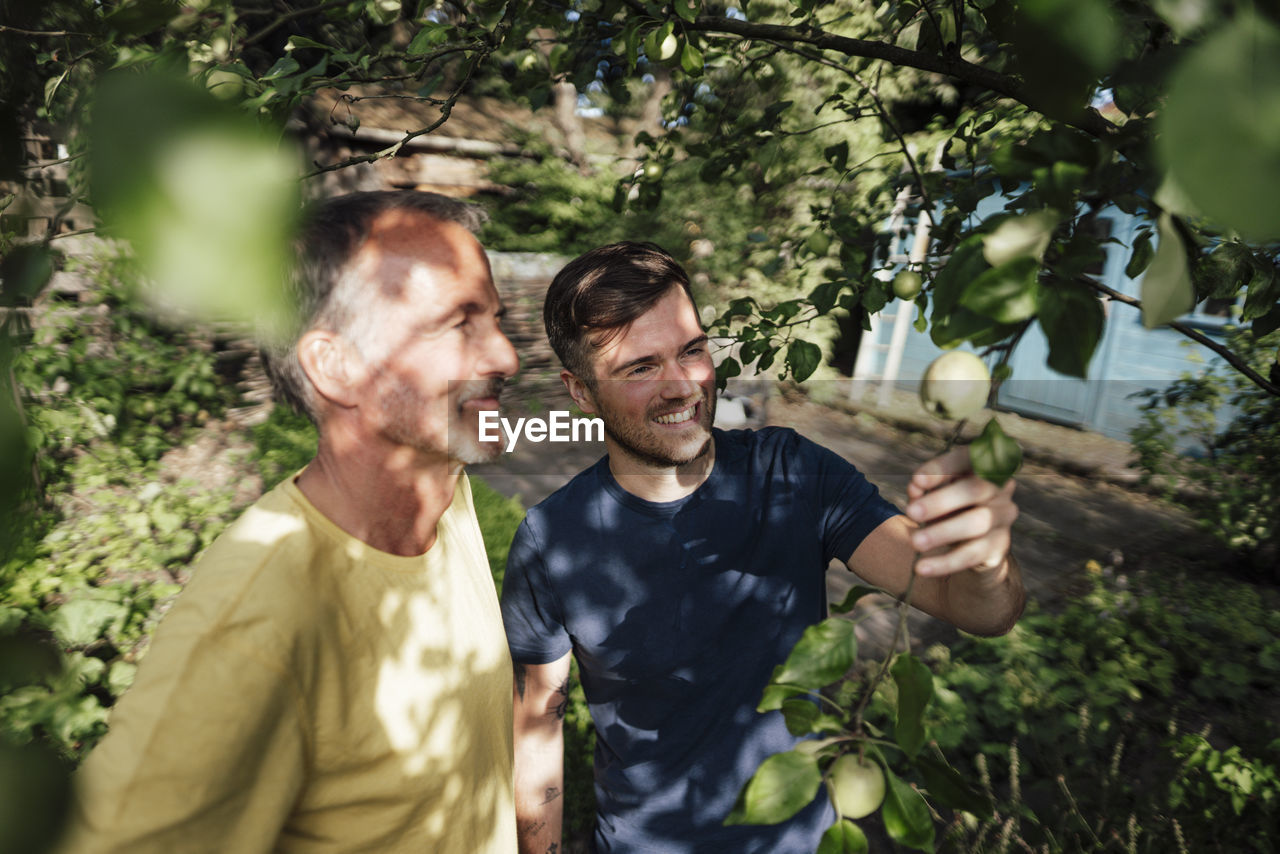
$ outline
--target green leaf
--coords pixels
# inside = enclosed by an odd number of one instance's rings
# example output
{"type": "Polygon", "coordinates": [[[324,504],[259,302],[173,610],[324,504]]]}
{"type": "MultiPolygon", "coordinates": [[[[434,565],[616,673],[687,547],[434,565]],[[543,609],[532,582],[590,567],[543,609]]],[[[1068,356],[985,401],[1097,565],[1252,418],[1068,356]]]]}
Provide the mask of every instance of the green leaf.
{"type": "Polygon", "coordinates": [[[406,54],[410,56],[419,56],[429,53],[437,46],[448,40],[449,27],[439,24],[427,23],[416,33],[406,49],[406,54]]]}
{"type": "Polygon", "coordinates": [[[961,295],[960,302],[966,308],[1002,323],[1016,323],[1036,314],[1037,306],[1039,261],[1036,257],[1023,256],[987,270],[970,282],[961,295]]]}
{"type": "Polygon", "coordinates": [[[957,308],[939,320],[935,310],[933,325],[929,329],[931,339],[936,345],[945,349],[950,348],[965,340],[970,340],[991,330],[999,328],[995,320],[964,308],[957,308]]]}
{"type": "Polygon", "coordinates": [[[786,700],[781,704],[781,709],[788,731],[794,736],[798,737],[808,735],[814,732],[814,727],[821,715],[819,708],[811,699],[795,697],[786,700]]]}
{"type": "Polygon", "coordinates": [[[989,819],[992,814],[992,806],[988,798],[968,784],[962,776],[936,751],[916,756],[915,763],[921,772],[930,798],[953,809],[968,812],[982,819],[989,819]]]}
{"type": "MultiPolygon", "coordinates": [[[[1120,55],[1120,29],[1107,0],[1020,0],[1011,17],[1010,38],[1016,49],[1018,67],[1024,76],[1028,87],[1052,115],[1078,114],[1087,102],[1090,89],[1113,65],[1120,55]]],[[[992,28],[998,32],[1003,28],[998,21],[992,19],[992,28]]]]}
{"type": "Polygon", "coordinates": [[[814,800],[822,781],[822,776],[816,756],[807,755],[798,751],[790,751],[771,756],[764,761],[744,787],[733,810],[725,820],[725,825],[750,824],[775,824],[787,820],[814,800]]]}
{"type": "Polygon", "coordinates": [[[1280,299],[1280,276],[1271,265],[1259,265],[1252,275],[1247,287],[1247,294],[1241,315],[1242,320],[1249,321],[1266,314],[1280,299]]]}
{"type": "Polygon", "coordinates": [[[260,79],[264,81],[280,79],[295,73],[301,69],[301,66],[293,56],[288,54],[279,59],[274,64],[260,79]]]}
{"type": "Polygon", "coordinates": [[[837,614],[844,614],[850,612],[855,607],[858,600],[867,595],[885,592],[878,588],[862,585],[854,585],[849,591],[844,599],[840,604],[831,606],[830,611],[837,614]]]}
{"type": "Polygon", "coordinates": [[[84,647],[96,641],[101,635],[105,628],[115,621],[127,615],[129,608],[117,601],[86,597],[71,600],[55,611],[50,621],[50,625],[55,634],[64,645],[70,647],[84,647]]]}
{"type": "Polygon", "coordinates": [[[1251,327],[1256,337],[1260,337],[1271,333],[1280,327],[1280,304],[1276,304],[1269,312],[1253,321],[1251,327]]]}
{"type": "Polygon", "coordinates": [[[1280,137],[1275,118],[1280,112],[1280,29],[1268,18],[1245,9],[1194,48],[1170,76],[1167,100],[1159,114],[1159,132],[1155,134],[1157,152],[1178,185],[1197,208],[1216,222],[1258,241],[1280,238],[1280,195],[1273,191],[1280,182],[1280,137]]]}
{"type": "MultiPolygon", "coordinates": [[[[252,322],[265,332],[275,330],[288,313],[288,298],[284,288],[294,225],[299,209],[296,156],[253,118],[188,82],[156,74],[117,73],[101,80],[95,91],[90,140],[90,172],[95,209],[114,235],[129,240],[152,286],[168,305],[214,318],[252,322]]],[[[286,56],[276,70],[293,61],[286,56]]]]}
{"type": "MultiPolygon", "coordinates": [[[[768,711],[779,710],[788,699],[808,693],[806,689],[795,685],[779,684],[775,682],[770,682],[763,691],[761,700],[757,707],[757,711],[762,713],[768,711]]],[[[775,671],[774,677],[775,681],[778,673],[781,669],[780,665],[775,671]]]]}
{"type": "Polygon", "coordinates": [[[926,735],[923,723],[923,712],[934,695],[933,676],[929,668],[909,653],[898,657],[890,670],[898,689],[897,714],[895,729],[896,740],[908,757],[915,757],[925,743],[926,735]]]}
{"type": "Polygon", "coordinates": [[[1011,478],[1021,466],[1022,453],[1019,444],[1003,432],[996,419],[992,417],[987,423],[982,432],[969,446],[970,461],[975,473],[1000,487],[1011,478]]]}
{"type": "Polygon", "coordinates": [[[1169,214],[1162,213],[1158,221],[1158,244],[1154,258],[1143,279],[1141,288],[1142,320],[1145,327],[1150,329],[1174,320],[1191,310],[1194,304],[1194,286],[1189,273],[1184,242],[1169,214]]]}
{"type": "Polygon", "coordinates": [[[716,368],[716,377],[718,382],[722,382],[730,378],[741,374],[741,366],[737,360],[731,357],[727,357],[716,368]]]}
{"type": "MultiPolygon", "coordinates": [[[[819,285],[809,294],[808,300],[820,314],[827,314],[833,309],[839,296],[845,285],[844,281],[829,281],[819,285]]],[[[825,232],[817,231],[810,236],[811,241],[819,237],[826,239],[825,232]]]]}
{"type": "Polygon", "coordinates": [[[787,351],[786,364],[796,382],[802,382],[814,373],[821,362],[821,350],[816,344],[802,339],[794,339],[790,344],[787,351]]]}
{"type": "Polygon", "coordinates": [[[981,235],[974,235],[963,241],[951,255],[947,262],[935,276],[932,290],[933,296],[933,317],[935,322],[949,314],[959,301],[961,295],[972,281],[989,268],[983,254],[984,240],[981,235]]]}
{"type": "Polygon", "coordinates": [[[857,641],[853,622],[834,616],[807,628],[782,666],[781,671],[775,674],[774,681],[798,685],[816,690],[840,679],[855,663],[857,652],[857,641]]]}
{"type": "Polygon", "coordinates": [[[286,51],[292,51],[301,48],[313,48],[322,50],[332,52],[334,48],[313,39],[298,35],[291,35],[288,40],[285,47],[286,51]]]}
{"type": "Polygon", "coordinates": [[[886,767],[885,772],[887,784],[885,798],[881,813],[886,831],[893,840],[910,848],[932,852],[935,830],[927,803],[920,794],[886,767]]]}
{"type": "Polygon", "coordinates": [[[815,854],[866,854],[869,850],[869,844],[864,832],[858,826],[848,819],[840,819],[831,825],[823,835],[815,854]]]}
{"type": "Polygon", "coordinates": [[[1105,314],[1098,298],[1089,291],[1066,282],[1056,282],[1053,287],[1041,288],[1038,320],[1049,346],[1047,362],[1052,369],[1062,374],[1083,379],[1087,377],[1088,367],[1104,330],[1105,314]]]}
{"type": "Polygon", "coordinates": [[[1042,210],[1027,215],[1003,220],[994,231],[983,238],[983,252],[985,260],[993,267],[998,267],[1016,259],[1029,257],[1038,260],[1042,257],[1059,222],[1059,216],[1055,211],[1042,210]]]}
{"type": "Polygon", "coordinates": [[[824,156],[835,171],[843,173],[846,168],[849,151],[849,145],[847,141],[843,141],[824,148],[824,156]]]}
{"type": "Polygon", "coordinates": [[[1154,256],[1154,249],[1151,242],[1151,231],[1143,229],[1134,241],[1132,255],[1125,269],[1126,277],[1135,278],[1148,268],[1154,256]]]}
{"type": "Polygon", "coordinates": [[[697,76],[701,75],[704,69],[704,57],[702,52],[690,42],[686,42],[681,53],[680,61],[682,69],[688,74],[692,76],[697,76]]]}
{"type": "Polygon", "coordinates": [[[123,660],[118,660],[112,663],[108,671],[106,683],[109,690],[115,696],[120,696],[132,685],[137,671],[137,665],[123,660]]]}
{"type": "Polygon", "coordinates": [[[673,4],[673,9],[679,17],[688,22],[693,22],[696,18],[701,6],[700,0],[674,0],[673,4]]]}

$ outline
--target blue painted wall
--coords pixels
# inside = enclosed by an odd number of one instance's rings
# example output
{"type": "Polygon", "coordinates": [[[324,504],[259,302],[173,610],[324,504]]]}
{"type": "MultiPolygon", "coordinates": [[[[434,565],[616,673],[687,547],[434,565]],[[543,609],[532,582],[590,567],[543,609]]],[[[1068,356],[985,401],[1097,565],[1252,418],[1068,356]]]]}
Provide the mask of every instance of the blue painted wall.
{"type": "MultiPolygon", "coordinates": [[[[1141,400],[1131,396],[1136,392],[1149,388],[1161,389],[1185,373],[1199,374],[1220,357],[1169,328],[1145,329],[1138,309],[1110,300],[1104,300],[1107,322],[1085,381],[1053,372],[1046,364],[1047,343],[1037,324],[1029,329],[1011,359],[1014,374],[1001,390],[1000,406],[1022,414],[1086,428],[1127,441],[1130,429],[1139,423],[1141,400]]],[[[1121,243],[1105,244],[1106,258],[1100,273],[1101,282],[1126,295],[1139,297],[1142,278],[1130,279],[1125,273],[1137,220],[1118,210],[1104,211],[1102,217],[1111,221],[1111,235],[1121,243]]],[[[928,363],[942,352],[925,334],[910,329],[896,385],[913,390],[928,363]]],[[[874,343],[888,345],[896,312],[906,308],[915,318],[916,306],[895,300],[883,310],[874,343]]],[[[1221,339],[1220,321],[1188,315],[1186,319],[1212,337],[1221,339]]],[[[1000,211],[1004,200],[994,195],[980,205],[975,215],[981,219],[1000,211]]],[[[882,376],[887,352],[878,348],[871,368],[873,377],[882,376]]]]}

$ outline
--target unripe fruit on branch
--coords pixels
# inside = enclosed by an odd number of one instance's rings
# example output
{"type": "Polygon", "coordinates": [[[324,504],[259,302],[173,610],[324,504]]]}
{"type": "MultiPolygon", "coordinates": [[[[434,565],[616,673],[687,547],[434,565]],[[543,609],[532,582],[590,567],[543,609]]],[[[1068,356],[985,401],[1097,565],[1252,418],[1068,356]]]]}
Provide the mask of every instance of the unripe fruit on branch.
{"type": "Polygon", "coordinates": [[[953,350],[945,353],[933,361],[926,369],[920,387],[921,402],[930,413],[945,419],[963,419],[975,414],[984,408],[990,392],[991,380],[988,369],[979,357],[968,351],[953,350]]]}
{"type": "Polygon", "coordinates": [[[842,818],[859,819],[871,814],[881,805],[885,792],[885,777],[879,766],[871,761],[852,753],[840,756],[832,764],[826,782],[830,799],[842,818]]]}
{"type": "Polygon", "coordinates": [[[919,273],[909,270],[903,270],[896,274],[892,282],[893,293],[899,299],[912,302],[921,291],[923,284],[923,278],[919,273]]]}

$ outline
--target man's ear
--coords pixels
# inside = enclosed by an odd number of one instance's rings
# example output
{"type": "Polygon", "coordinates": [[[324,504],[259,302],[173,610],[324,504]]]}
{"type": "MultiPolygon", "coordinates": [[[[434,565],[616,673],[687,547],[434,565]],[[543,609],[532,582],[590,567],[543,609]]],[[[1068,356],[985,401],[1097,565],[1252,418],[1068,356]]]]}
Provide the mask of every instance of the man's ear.
{"type": "Polygon", "coordinates": [[[560,377],[571,397],[580,410],[587,414],[596,414],[596,405],[591,391],[582,380],[568,370],[561,370],[560,377]]]}
{"type": "Polygon", "coordinates": [[[358,399],[358,390],[367,377],[367,371],[363,360],[350,344],[336,333],[326,330],[308,330],[300,339],[296,348],[300,364],[316,390],[324,399],[341,407],[350,407],[355,405],[358,399]]]}

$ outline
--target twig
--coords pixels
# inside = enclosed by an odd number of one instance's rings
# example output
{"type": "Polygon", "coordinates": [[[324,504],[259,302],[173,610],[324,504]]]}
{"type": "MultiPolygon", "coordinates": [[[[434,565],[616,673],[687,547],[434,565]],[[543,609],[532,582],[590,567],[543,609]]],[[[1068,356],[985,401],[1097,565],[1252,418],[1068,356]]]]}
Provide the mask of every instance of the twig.
{"type": "MultiPolygon", "coordinates": [[[[1207,348],[1221,357],[1240,373],[1268,393],[1275,396],[1280,396],[1280,386],[1270,382],[1259,374],[1244,360],[1223,344],[1217,342],[1200,332],[1180,322],[1172,321],[1166,325],[1207,348]]],[[[1143,306],[1140,300],[1121,293],[1093,279],[1084,277],[1074,280],[1105,294],[1112,299],[1141,310],[1143,306]]]]}
{"type": "Polygon", "coordinates": [[[304,180],[362,163],[372,163],[385,158],[395,156],[403,146],[413,139],[430,133],[440,127],[449,119],[454,105],[473,76],[479,64],[489,53],[488,49],[478,49],[475,58],[469,65],[466,73],[451,95],[440,107],[441,113],[440,117],[428,126],[417,130],[408,132],[399,140],[386,148],[371,154],[352,157],[338,163],[323,166],[303,176],[304,180]]]}
{"type": "Polygon", "coordinates": [[[74,31],[35,31],[7,25],[0,25],[0,32],[11,32],[23,35],[38,37],[68,37],[72,36],[92,38],[94,34],[74,31]]]}
{"type": "Polygon", "coordinates": [[[284,14],[277,18],[254,34],[249,36],[241,43],[241,47],[247,47],[257,43],[284,24],[292,20],[312,14],[316,14],[336,7],[349,5],[347,0],[329,0],[331,1],[284,14]]]}
{"type": "MultiPolygon", "coordinates": [[[[918,551],[913,558],[909,580],[905,590],[898,604],[899,615],[891,647],[882,662],[880,667],[863,693],[854,715],[854,730],[861,731],[862,715],[876,689],[886,676],[898,648],[905,643],[908,653],[910,649],[910,639],[908,621],[912,595],[918,575],[916,568],[921,555],[918,551]]],[[[955,426],[942,453],[947,453],[954,445],[961,435],[967,423],[967,419],[961,419],[955,426]]]]}

